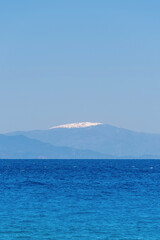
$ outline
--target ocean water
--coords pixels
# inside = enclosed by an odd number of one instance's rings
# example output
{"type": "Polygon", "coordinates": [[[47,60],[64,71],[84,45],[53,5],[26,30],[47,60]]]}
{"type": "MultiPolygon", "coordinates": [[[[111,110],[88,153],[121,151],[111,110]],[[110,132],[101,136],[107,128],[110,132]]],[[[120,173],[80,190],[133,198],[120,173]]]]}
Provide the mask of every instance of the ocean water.
{"type": "Polygon", "coordinates": [[[160,240],[160,160],[0,160],[0,240],[13,240],[17,239],[32,240],[98,240],[160,240]]]}

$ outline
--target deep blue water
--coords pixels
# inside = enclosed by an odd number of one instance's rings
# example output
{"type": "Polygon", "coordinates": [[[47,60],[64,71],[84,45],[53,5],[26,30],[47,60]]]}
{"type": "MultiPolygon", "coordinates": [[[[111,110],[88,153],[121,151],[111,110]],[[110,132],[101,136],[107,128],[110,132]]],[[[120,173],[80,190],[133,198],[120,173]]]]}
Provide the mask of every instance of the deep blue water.
{"type": "Polygon", "coordinates": [[[160,160],[0,160],[0,240],[13,240],[17,239],[32,240],[92,240],[96,239],[107,240],[160,240],[160,160]]]}

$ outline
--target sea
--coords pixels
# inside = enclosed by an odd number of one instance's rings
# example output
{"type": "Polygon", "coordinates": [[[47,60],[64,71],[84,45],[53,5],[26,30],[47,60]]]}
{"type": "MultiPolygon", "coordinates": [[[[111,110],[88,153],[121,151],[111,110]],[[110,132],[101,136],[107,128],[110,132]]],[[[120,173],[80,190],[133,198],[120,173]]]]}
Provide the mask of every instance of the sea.
{"type": "Polygon", "coordinates": [[[0,160],[0,240],[14,240],[18,239],[31,240],[134,240],[160,240],[160,160],[0,160]]]}

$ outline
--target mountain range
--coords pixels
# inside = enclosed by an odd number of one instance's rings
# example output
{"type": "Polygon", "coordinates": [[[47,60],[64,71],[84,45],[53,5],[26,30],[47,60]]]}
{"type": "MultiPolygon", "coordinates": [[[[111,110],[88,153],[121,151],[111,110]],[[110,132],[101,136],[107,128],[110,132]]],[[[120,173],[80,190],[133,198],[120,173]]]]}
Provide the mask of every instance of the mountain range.
{"type": "Polygon", "coordinates": [[[95,152],[96,151],[86,150],[81,150],[68,147],[57,147],[47,143],[44,143],[38,140],[32,139],[26,137],[21,135],[13,136],[9,136],[1,135],[0,133],[0,159],[82,159],[86,158],[91,159],[97,159],[112,158],[112,156],[107,155],[95,152]]]}
{"type": "Polygon", "coordinates": [[[107,124],[86,122],[76,123],[54,126],[48,129],[44,130],[22,131],[9,133],[5,136],[0,134],[0,158],[72,158],[136,158],[160,158],[160,134],[153,134],[138,132],[112,126],[107,124]]]}

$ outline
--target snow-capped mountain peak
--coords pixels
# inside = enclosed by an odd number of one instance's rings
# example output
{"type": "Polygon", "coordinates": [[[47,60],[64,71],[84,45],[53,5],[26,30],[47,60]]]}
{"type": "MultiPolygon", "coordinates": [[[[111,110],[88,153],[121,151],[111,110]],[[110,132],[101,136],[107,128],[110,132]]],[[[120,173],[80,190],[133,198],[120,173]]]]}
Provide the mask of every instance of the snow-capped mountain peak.
{"type": "Polygon", "coordinates": [[[94,126],[100,125],[103,123],[99,123],[87,122],[77,122],[79,123],[64,124],[65,125],[54,126],[49,129],[62,128],[84,128],[94,126]]]}

